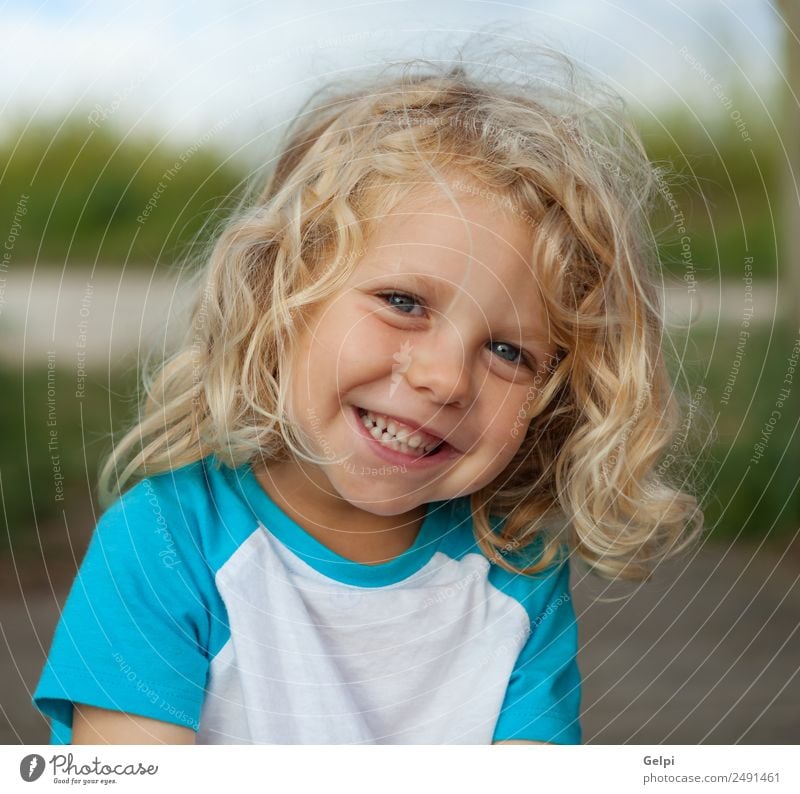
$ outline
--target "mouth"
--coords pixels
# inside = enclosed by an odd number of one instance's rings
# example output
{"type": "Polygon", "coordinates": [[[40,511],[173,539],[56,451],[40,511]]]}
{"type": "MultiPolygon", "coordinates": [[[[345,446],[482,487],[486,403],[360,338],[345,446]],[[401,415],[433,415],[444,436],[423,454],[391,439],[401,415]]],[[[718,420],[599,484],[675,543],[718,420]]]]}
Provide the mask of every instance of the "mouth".
{"type": "Polygon", "coordinates": [[[454,447],[444,440],[423,431],[414,431],[390,417],[372,412],[359,406],[355,406],[356,415],[359,422],[370,436],[384,448],[413,459],[437,457],[446,453],[451,454],[455,452],[454,447]]]}

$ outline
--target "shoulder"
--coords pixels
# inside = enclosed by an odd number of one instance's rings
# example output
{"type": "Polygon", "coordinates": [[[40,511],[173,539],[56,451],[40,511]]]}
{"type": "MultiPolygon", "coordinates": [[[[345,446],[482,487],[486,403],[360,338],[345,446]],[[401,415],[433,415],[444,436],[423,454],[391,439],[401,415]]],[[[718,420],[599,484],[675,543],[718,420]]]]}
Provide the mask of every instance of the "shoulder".
{"type": "Polygon", "coordinates": [[[157,516],[165,511],[172,513],[181,512],[188,516],[201,515],[207,511],[209,502],[208,463],[202,459],[178,468],[149,476],[139,481],[119,497],[109,508],[107,512],[113,514],[124,515],[131,511],[137,514],[144,513],[157,516]]]}
{"type": "MultiPolygon", "coordinates": [[[[569,550],[564,543],[558,547],[558,553],[549,566],[534,574],[523,574],[509,571],[494,560],[489,559],[488,578],[492,585],[524,606],[532,619],[554,602],[562,603],[570,598],[570,573],[569,550]]],[[[540,536],[522,549],[507,553],[504,558],[515,567],[527,567],[541,560],[545,549],[544,539],[540,536]]],[[[481,552],[475,538],[469,497],[463,497],[451,501],[452,516],[456,525],[465,527],[469,533],[471,550],[481,552]]],[[[499,533],[506,517],[492,514],[489,521],[492,530],[499,533]]]]}
{"type": "Polygon", "coordinates": [[[197,558],[202,564],[221,564],[253,529],[252,522],[245,519],[237,493],[229,481],[230,470],[220,466],[212,456],[175,469],[146,477],[122,494],[101,516],[96,531],[98,543],[157,556],[166,568],[172,568],[197,558]]]}
{"type": "Polygon", "coordinates": [[[198,495],[202,498],[201,473],[204,467],[201,460],[180,468],[152,475],[140,480],[127,490],[112,503],[101,517],[101,520],[114,521],[124,520],[129,514],[137,519],[154,517],[167,512],[171,513],[184,507],[190,508],[194,513],[198,495]]]}
{"type": "MultiPolygon", "coordinates": [[[[571,602],[569,550],[564,546],[559,546],[556,556],[548,566],[533,574],[514,573],[495,563],[491,565],[489,578],[493,585],[517,601],[524,607],[532,621],[540,619],[543,613],[550,613],[559,607],[571,602]]],[[[509,560],[516,566],[530,565],[539,561],[543,555],[544,543],[539,539],[524,551],[528,553],[509,560]]]]}
{"type": "Polygon", "coordinates": [[[141,480],[122,494],[100,517],[96,534],[103,543],[129,541],[133,545],[144,549],[157,546],[165,548],[165,564],[169,563],[168,557],[174,554],[174,544],[187,545],[201,525],[205,499],[198,481],[198,472],[200,468],[199,462],[173,471],[156,474],[141,480]]]}

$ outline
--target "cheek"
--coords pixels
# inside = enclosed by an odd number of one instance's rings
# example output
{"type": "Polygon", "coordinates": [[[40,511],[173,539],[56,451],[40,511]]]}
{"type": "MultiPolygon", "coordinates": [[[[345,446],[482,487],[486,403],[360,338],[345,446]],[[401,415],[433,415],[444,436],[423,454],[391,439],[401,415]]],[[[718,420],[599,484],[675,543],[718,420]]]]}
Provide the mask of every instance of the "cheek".
{"type": "Polygon", "coordinates": [[[293,380],[301,393],[318,399],[322,396],[320,391],[345,393],[351,388],[363,382],[383,377],[390,373],[394,354],[402,347],[401,331],[393,328],[344,301],[340,301],[319,317],[312,330],[306,332],[298,349],[298,363],[293,380]]]}
{"type": "Polygon", "coordinates": [[[522,443],[530,421],[525,412],[524,397],[512,398],[507,392],[482,401],[485,407],[485,413],[482,421],[478,423],[480,427],[486,428],[483,434],[484,439],[496,448],[510,450],[512,455],[522,443]]]}
{"type": "Polygon", "coordinates": [[[402,348],[404,336],[401,331],[370,317],[363,317],[345,329],[341,329],[337,354],[340,371],[348,373],[348,377],[367,379],[381,377],[386,371],[391,372],[392,359],[402,348]]]}
{"type": "Polygon", "coordinates": [[[301,408],[317,403],[323,396],[327,396],[336,383],[336,358],[339,341],[336,337],[332,324],[323,318],[314,325],[303,330],[294,354],[291,367],[292,401],[296,407],[301,408]]]}

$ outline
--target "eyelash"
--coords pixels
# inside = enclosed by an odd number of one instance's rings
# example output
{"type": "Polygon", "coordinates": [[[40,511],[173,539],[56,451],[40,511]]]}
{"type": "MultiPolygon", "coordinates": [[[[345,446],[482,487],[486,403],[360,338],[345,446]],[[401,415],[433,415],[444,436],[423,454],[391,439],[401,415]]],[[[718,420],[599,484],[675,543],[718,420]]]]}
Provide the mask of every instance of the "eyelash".
{"type": "MultiPolygon", "coordinates": [[[[521,358],[519,362],[502,359],[506,364],[515,365],[520,362],[532,369],[536,369],[534,363],[531,357],[524,351],[509,343],[503,342],[498,342],[494,344],[505,345],[517,351],[521,358]]],[[[418,297],[412,294],[393,290],[378,293],[377,297],[385,299],[389,298],[393,296],[397,296],[415,301],[420,307],[424,306],[424,302],[418,297]]],[[[387,304],[392,308],[401,308],[391,304],[387,304]]],[[[408,316],[413,316],[401,311],[399,312],[408,316]]]]}

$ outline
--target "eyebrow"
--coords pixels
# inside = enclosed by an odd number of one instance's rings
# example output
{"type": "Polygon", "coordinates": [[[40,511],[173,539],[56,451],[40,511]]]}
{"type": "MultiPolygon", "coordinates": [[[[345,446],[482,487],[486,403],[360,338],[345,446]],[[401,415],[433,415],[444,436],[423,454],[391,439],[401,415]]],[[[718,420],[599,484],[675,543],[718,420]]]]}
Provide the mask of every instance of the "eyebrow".
{"type": "MultiPolygon", "coordinates": [[[[441,279],[436,278],[417,273],[411,273],[403,271],[383,273],[380,276],[393,277],[400,277],[411,282],[415,289],[424,288],[433,293],[439,301],[447,290],[446,286],[441,279]]],[[[512,329],[511,326],[504,325],[499,333],[506,335],[513,336],[520,332],[520,338],[524,343],[535,344],[545,346],[549,343],[548,339],[540,333],[534,333],[530,328],[512,329]]],[[[543,346],[542,351],[546,352],[543,346]]]]}

